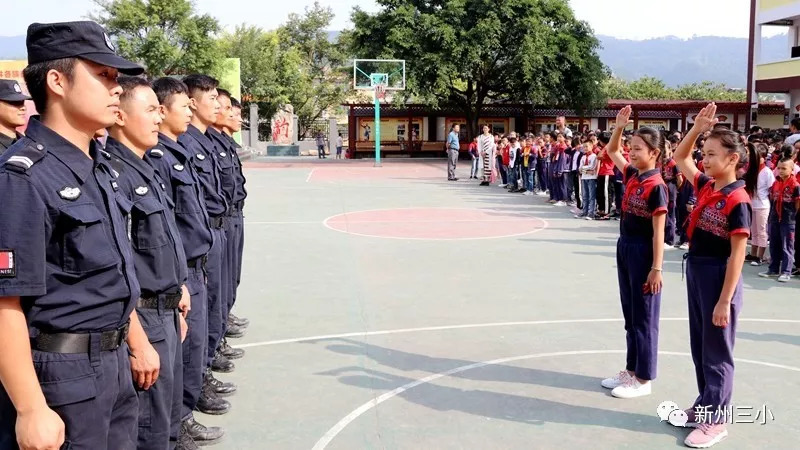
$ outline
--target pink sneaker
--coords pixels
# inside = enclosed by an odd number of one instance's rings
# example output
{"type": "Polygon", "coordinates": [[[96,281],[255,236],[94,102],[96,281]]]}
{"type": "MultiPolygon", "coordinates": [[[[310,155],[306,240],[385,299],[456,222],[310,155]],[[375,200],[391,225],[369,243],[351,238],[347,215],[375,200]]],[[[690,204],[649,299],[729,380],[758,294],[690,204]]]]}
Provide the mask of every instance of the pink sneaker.
{"type": "Polygon", "coordinates": [[[693,448],[709,448],[725,439],[728,435],[727,429],[725,424],[709,424],[703,423],[697,425],[697,428],[688,435],[684,442],[686,446],[693,448]]]}

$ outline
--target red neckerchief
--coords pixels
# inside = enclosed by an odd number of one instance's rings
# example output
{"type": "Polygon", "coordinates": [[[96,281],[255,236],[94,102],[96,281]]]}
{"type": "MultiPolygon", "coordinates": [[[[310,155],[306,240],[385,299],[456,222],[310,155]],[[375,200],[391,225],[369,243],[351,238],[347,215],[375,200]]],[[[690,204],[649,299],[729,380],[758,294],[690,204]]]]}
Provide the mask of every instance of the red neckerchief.
{"type": "Polygon", "coordinates": [[[785,181],[778,178],[772,187],[772,192],[775,199],[778,219],[780,221],[782,217],[782,209],[784,198],[784,190],[787,188],[793,189],[799,184],[794,176],[789,176],[785,181]]]}
{"type": "Polygon", "coordinates": [[[719,191],[714,191],[713,187],[714,179],[711,179],[698,194],[698,202],[694,209],[691,213],[689,219],[689,223],[687,227],[687,236],[691,239],[694,231],[705,208],[715,204],[719,201],[727,198],[727,195],[723,193],[721,188],[719,191]],[[701,195],[703,190],[706,190],[710,185],[710,194],[703,196],[701,195]]]}

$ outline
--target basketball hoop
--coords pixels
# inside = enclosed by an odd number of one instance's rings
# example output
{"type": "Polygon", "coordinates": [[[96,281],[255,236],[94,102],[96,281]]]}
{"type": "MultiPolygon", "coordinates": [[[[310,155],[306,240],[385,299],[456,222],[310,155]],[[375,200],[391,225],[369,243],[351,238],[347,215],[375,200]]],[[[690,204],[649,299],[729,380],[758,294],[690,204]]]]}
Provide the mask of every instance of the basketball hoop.
{"type": "Polygon", "coordinates": [[[379,83],[375,85],[375,93],[376,99],[383,100],[385,100],[386,92],[386,85],[387,84],[379,83]]]}

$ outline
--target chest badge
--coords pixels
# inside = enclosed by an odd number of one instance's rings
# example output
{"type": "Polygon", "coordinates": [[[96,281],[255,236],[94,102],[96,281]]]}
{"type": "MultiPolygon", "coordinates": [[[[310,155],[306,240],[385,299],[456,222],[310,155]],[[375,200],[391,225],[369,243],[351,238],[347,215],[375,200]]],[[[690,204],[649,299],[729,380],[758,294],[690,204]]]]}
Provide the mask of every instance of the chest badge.
{"type": "Polygon", "coordinates": [[[145,186],[138,186],[140,187],[136,187],[134,191],[137,195],[143,196],[148,193],[149,189],[145,186]]]}
{"type": "Polygon", "coordinates": [[[227,153],[225,152],[220,152],[220,156],[225,157],[227,156],[227,153]]]}
{"type": "Polygon", "coordinates": [[[57,193],[64,199],[68,200],[73,201],[80,197],[81,193],[80,189],[77,187],[65,187],[57,193]]]}
{"type": "Polygon", "coordinates": [[[198,160],[202,161],[205,160],[205,156],[202,154],[197,154],[196,156],[198,160]]]}
{"type": "Polygon", "coordinates": [[[117,182],[116,181],[112,181],[111,184],[112,187],[115,192],[119,190],[119,187],[117,182]]]}
{"type": "Polygon", "coordinates": [[[725,207],[726,203],[725,199],[718,201],[715,206],[717,210],[721,210],[725,207]]]}
{"type": "Polygon", "coordinates": [[[644,187],[640,186],[639,186],[636,191],[636,195],[642,195],[644,192],[644,187]]]}
{"type": "Polygon", "coordinates": [[[182,171],[184,170],[184,166],[180,164],[176,164],[172,167],[177,171],[182,171]]]}
{"type": "Polygon", "coordinates": [[[158,157],[162,157],[163,155],[163,151],[157,148],[154,148],[150,150],[150,156],[158,157]]]}

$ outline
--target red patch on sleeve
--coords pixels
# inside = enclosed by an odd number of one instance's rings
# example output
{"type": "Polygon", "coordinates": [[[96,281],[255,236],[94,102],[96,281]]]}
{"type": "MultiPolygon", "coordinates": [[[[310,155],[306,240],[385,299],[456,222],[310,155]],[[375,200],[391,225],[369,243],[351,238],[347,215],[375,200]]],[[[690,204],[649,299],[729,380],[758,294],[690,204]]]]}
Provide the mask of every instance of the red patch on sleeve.
{"type": "Polygon", "coordinates": [[[16,276],[16,272],[15,255],[13,250],[2,249],[0,252],[0,277],[4,277],[8,278],[16,276]]]}

